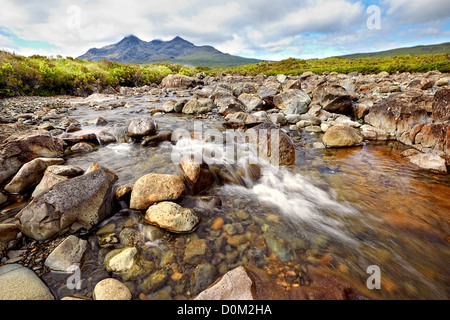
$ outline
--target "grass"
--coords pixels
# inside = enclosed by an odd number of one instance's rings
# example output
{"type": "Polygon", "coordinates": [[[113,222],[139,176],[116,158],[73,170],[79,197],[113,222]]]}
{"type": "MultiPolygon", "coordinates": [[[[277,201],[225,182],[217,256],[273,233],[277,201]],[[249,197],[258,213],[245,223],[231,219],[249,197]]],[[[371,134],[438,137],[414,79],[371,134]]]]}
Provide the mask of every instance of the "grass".
{"type": "Polygon", "coordinates": [[[450,53],[450,42],[445,42],[447,43],[443,43],[435,45],[426,45],[411,47],[404,48],[400,48],[389,50],[377,52],[365,53],[360,53],[341,56],[342,57],[350,59],[367,58],[384,58],[405,55],[410,55],[441,54],[450,53]]]}
{"type": "Polygon", "coordinates": [[[270,62],[264,61],[257,64],[253,64],[232,68],[213,70],[214,75],[220,72],[225,73],[247,75],[256,75],[260,74],[271,75],[283,74],[300,75],[305,72],[310,71],[320,75],[324,72],[335,72],[347,74],[352,72],[356,72],[364,74],[377,73],[385,71],[391,74],[398,72],[416,72],[423,73],[433,70],[437,70],[445,73],[450,72],[450,55],[446,54],[437,54],[435,55],[407,55],[383,58],[371,58],[349,59],[340,57],[336,57],[321,59],[314,59],[304,60],[291,58],[277,62],[270,62]]]}
{"type": "Polygon", "coordinates": [[[191,76],[200,71],[204,71],[208,74],[215,75],[220,72],[225,73],[244,75],[256,75],[260,74],[273,75],[281,74],[300,75],[308,70],[318,74],[325,72],[335,72],[347,74],[351,72],[356,72],[364,74],[377,73],[384,71],[391,73],[400,72],[422,73],[434,70],[438,70],[444,73],[450,72],[450,55],[446,54],[422,55],[407,55],[383,58],[368,58],[350,59],[339,57],[303,60],[292,58],[277,62],[264,61],[232,68],[211,69],[207,67],[191,67],[179,64],[169,63],[137,64],[126,64],[108,61],[86,61],[77,59],[60,57],[52,58],[37,56],[25,57],[0,51],[0,98],[22,95],[37,95],[46,96],[63,94],[85,96],[110,87],[117,89],[121,86],[141,86],[161,82],[163,78],[170,74],[182,74],[191,76]]]}

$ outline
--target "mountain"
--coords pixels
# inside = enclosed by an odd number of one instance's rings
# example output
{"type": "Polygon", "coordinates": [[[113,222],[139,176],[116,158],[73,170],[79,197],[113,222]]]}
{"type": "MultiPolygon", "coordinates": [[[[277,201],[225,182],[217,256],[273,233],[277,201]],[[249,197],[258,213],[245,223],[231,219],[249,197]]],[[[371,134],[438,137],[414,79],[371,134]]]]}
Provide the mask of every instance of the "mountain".
{"type": "Polygon", "coordinates": [[[211,46],[197,46],[192,43],[185,40],[178,36],[169,41],[155,40],[146,42],[133,35],[126,37],[116,44],[109,45],[99,49],[93,48],[87,51],[87,53],[77,58],[84,60],[98,60],[105,59],[123,63],[138,64],[149,64],[159,62],[169,62],[193,66],[201,66],[213,68],[226,68],[261,62],[260,60],[240,57],[223,53],[211,46]]]}
{"type": "Polygon", "coordinates": [[[450,42],[440,44],[432,45],[424,45],[412,47],[401,48],[383,51],[378,52],[366,53],[361,53],[345,55],[340,57],[351,59],[368,58],[384,58],[397,56],[404,55],[413,55],[436,54],[450,54],[450,42]]]}

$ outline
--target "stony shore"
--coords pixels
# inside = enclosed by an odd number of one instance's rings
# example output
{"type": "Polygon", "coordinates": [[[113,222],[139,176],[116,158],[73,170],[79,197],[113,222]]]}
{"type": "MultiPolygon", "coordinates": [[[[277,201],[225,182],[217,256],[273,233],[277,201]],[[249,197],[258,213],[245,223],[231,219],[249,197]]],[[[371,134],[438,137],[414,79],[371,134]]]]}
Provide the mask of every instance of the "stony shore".
{"type": "MultiPolygon", "coordinates": [[[[378,140],[396,140],[408,146],[402,155],[419,168],[446,175],[450,161],[450,75],[434,71],[425,74],[393,74],[384,73],[370,75],[329,73],[319,76],[308,71],[300,76],[255,77],[222,75],[211,77],[201,73],[193,77],[174,75],[166,77],[160,85],[137,88],[121,88],[120,92],[105,92],[86,97],[17,97],[0,101],[0,203],[2,207],[0,225],[0,283],[0,299],[55,299],[43,280],[48,272],[63,272],[87,259],[90,244],[81,234],[94,230],[95,244],[104,249],[101,257],[104,270],[93,283],[88,295],[80,296],[68,295],[63,299],[165,299],[168,295],[164,286],[168,281],[185,283],[190,288],[189,295],[177,295],[182,299],[366,299],[368,295],[336,276],[321,270],[305,270],[288,262],[290,258],[278,242],[267,237],[254,238],[245,230],[246,212],[241,213],[236,222],[228,223],[215,216],[209,230],[220,235],[215,245],[220,248],[226,245],[246,252],[247,265],[221,271],[206,241],[195,237],[195,230],[202,221],[196,211],[179,204],[188,196],[197,196],[215,184],[238,183],[245,174],[256,180],[260,175],[258,166],[237,168],[238,175],[231,175],[223,169],[196,163],[189,157],[184,157],[179,164],[182,174],[146,173],[132,185],[118,185],[116,173],[96,162],[86,169],[64,163],[72,154],[89,153],[123,138],[147,148],[172,139],[172,132],[159,130],[154,119],[170,113],[224,121],[225,128],[248,130],[278,129],[281,149],[277,160],[283,167],[295,164],[295,135],[304,132],[321,137],[321,142],[314,143],[313,148],[347,148],[378,140]],[[66,114],[79,108],[91,108],[97,111],[129,108],[124,98],[153,95],[155,102],[166,101],[162,106],[154,107],[151,100],[146,110],[130,122],[123,137],[118,137],[107,131],[77,135],[83,125],[66,114]],[[152,254],[142,254],[137,243],[158,240],[163,234],[192,234],[183,244],[182,253],[167,254],[154,260],[152,254]],[[98,226],[120,208],[140,213],[148,228],[137,233],[136,222],[125,225],[118,233],[116,226],[98,226]],[[283,263],[283,281],[276,282],[257,257],[264,251],[274,251],[277,261],[283,263]],[[138,289],[127,287],[127,279],[146,275],[145,280],[138,289]],[[189,277],[181,272],[180,261],[196,267],[189,277]],[[156,262],[169,268],[157,270],[156,262]],[[299,280],[302,273],[307,275],[307,281],[299,280]],[[248,244],[264,243],[254,249],[248,244]]],[[[107,119],[98,117],[91,120],[100,128],[108,123],[107,119]]],[[[204,201],[213,206],[220,206],[220,199],[205,197],[204,201]]]]}

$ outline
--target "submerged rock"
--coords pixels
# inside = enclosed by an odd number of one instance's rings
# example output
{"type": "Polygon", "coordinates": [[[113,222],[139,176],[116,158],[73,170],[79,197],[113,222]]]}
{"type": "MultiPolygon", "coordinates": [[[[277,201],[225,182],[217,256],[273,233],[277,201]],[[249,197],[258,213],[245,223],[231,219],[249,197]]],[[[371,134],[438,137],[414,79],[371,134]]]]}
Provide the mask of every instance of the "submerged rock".
{"type": "Polygon", "coordinates": [[[172,202],[165,201],[154,205],[150,207],[147,211],[145,215],[145,219],[151,224],[155,224],[161,228],[171,231],[176,232],[191,232],[198,224],[200,220],[193,209],[184,208],[177,204],[172,202]]]}

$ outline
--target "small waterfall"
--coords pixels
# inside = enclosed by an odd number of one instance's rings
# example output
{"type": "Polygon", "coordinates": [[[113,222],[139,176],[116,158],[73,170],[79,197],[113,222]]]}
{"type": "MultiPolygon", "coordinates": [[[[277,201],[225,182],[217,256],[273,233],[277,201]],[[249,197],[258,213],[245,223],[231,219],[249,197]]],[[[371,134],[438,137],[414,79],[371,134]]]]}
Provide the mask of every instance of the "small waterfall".
{"type": "Polygon", "coordinates": [[[306,223],[314,229],[323,231],[336,236],[345,241],[353,241],[341,228],[342,218],[346,216],[355,215],[358,211],[346,204],[341,203],[336,200],[332,189],[324,190],[302,175],[284,167],[275,167],[264,159],[258,158],[256,148],[252,145],[243,144],[238,146],[229,144],[212,143],[199,139],[180,139],[174,147],[173,152],[173,159],[179,159],[186,154],[194,155],[199,161],[203,159],[206,163],[224,168],[234,177],[239,178],[240,183],[226,183],[222,188],[222,193],[253,199],[272,207],[292,224],[306,223]],[[260,171],[260,177],[256,180],[252,178],[252,165],[257,166],[260,171]],[[232,147],[235,152],[230,152],[232,147]]]}

